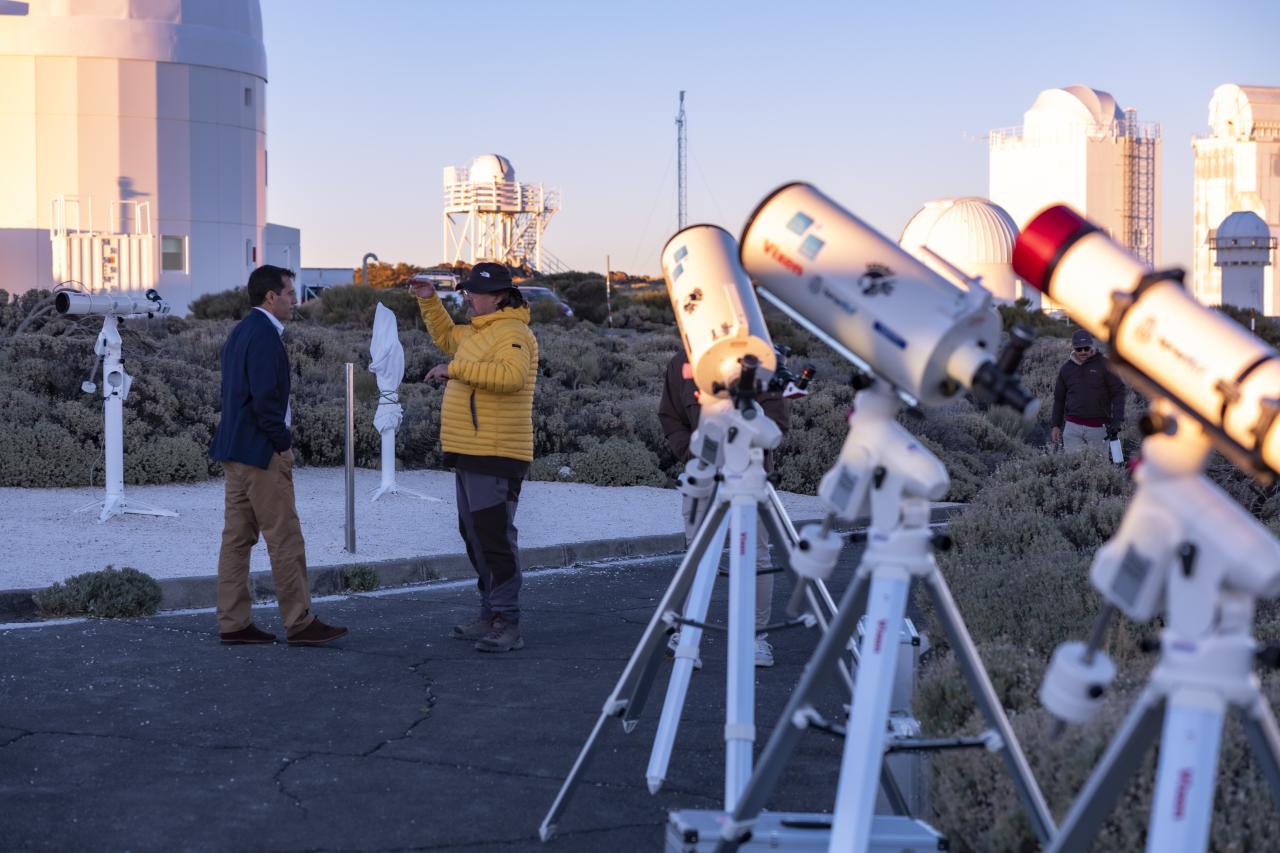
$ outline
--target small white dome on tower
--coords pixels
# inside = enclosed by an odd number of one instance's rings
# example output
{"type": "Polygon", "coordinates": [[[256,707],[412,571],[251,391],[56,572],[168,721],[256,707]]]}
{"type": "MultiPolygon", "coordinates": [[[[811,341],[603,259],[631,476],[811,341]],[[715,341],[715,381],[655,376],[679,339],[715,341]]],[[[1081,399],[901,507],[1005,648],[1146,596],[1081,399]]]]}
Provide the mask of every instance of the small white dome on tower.
{"type": "Polygon", "coordinates": [[[469,181],[482,183],[493,182],[510,182],[515,181],[515,170],[508,159],[500,155],[490,153],[478,156],[472,162],[469,168],[469,181]]]}
{"type": "Polygon", "coordinates": [[[1006,210],[986,199],[976,196],[929,201],[908,222],[899,241],[904,249],[949,280],[955,280],[949,270],[923,249],[927,248],[970,276],[979,276],[997,301],[1011,302],[1023,295],[1022,288],[1011,267],[1012,252],[1019,230],[1006,210]]]}
{"type": "Polygon", "coordinates": [[[1265,221],[1255,213],[1248,211],[1235,211],[1230,214],[1222,221],[1217,230],[1216,235],[1219,245],[1229,241],[1234,241],[1238,244],[1259,241],[1264,243],[1270,240],[1271,236],[1270,231],[1265,221]]]}

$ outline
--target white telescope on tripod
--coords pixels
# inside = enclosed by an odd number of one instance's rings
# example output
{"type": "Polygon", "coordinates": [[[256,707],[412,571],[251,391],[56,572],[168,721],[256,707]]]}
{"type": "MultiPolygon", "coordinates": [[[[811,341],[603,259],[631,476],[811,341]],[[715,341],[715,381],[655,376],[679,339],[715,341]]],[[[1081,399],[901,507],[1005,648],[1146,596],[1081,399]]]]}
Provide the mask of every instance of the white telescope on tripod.
{"type": "Polygon", "coordinates": [[[1202,473],[1209,453],[1216,448],[1261,482],[1272,482],[1280,468],[1280,431],[1275,429],[1280,402],[1280,354],[1225,316],[1203,306],[1183,289],[1181,271],[1153,272],[1072,209],[1060,205],[1043,211],[1027,225],[1014,250],[1015,271],[1058,302],[1083,326],[1110,346],[1110,363],[1155,401],[1143,424],[1142,463],[1134,476],[1138,487],[1116,534],[1097,552],[1089,575],[1106,602],[1087,643],[1066,643],[1055,651],[1039,694],[1044,707],[1064,722],[1084,723],[1098,711],[1116,671],[1102,647],[1108,624],[1116,609],[1141,622],[1163,614],[1159,663],[1047,849],[1071,851],[1087,848],[1158,735],[1162,738],[1147,838],[1148,853],[1196,853],[1208,847],[1221,736],[1227,709],[1235,709],[1280,808],[1280,728],[1253,671],[1258,651],[1251,628],[1256,598],[1280,596],[1280,545],[1272,534],[1202,473]]]}
{"type": "MultiPolygon", "coordinates": [[[[778,446],[782,434],[755,398],[772,373],[781,369],[750,281],[737,262],[737,246],[732,236],[714,225],[695,225],[674,234],[662,252],[664,274],[699,396],[700,414],[689,447],[692,457],[679,481],[684,499],[706,505],[705,512],[690,504],[690,517],[702,519],[683,559],[540,828],[540,838],[548,841],[591,758],[606,719],[619,716],[626,732],[633,731],[663,658],[668,635],[678,628],[680,636],[646,774],[650,793],[657,793],[665,779],[701,637],[706,629],[727,630],[724,795],[726,809],[732,809],[750,777],[755,730],[754,705],[755,599],[757,524],[764,524],[779,553],[792,554],[796,533],[764,471],[764,451],[778,446]],[[729,614],[725,628],[705,622],[726,536],[729,541],[729,614]]],[[[760,630],[827,625],[836,608],[825,586],[818,582],[807,589],[811,613],[760,630]]]]}
{"type": "MultiPolygon", "coordinates": [[[[806,528],[791,556],[792,567],[804,578],[825,578],[831,573],[844,541],[832,529],[836,521],[852,521],[869,506],[871,519],[866,551],[831,623],[773,731],[745,792],[722,826],[717,851],[732,851],[759,830],[758,821],[805,729],[842,730],[846,741],[828,840],[831,853],[867,850],[876,840],[878,815],[872,817],[889,744],[888,719],[902,625],[910,583],[918,582],[929,592],[977,706],[991,728],[982,739],[957,739],[951,745],[984,746],[1000,754],[1034,830],[1043,843],[1055,832],[1051,815],[932,553],[950,542],[929,530],[930,501],[942,498],[950,483],[945,467],[895,419],[903,403],[939,404],[966,388],[981,401],[1008,405],[1030,417],[1040,402],[1021,386],[1016,370],[1032,335],[1017,329],[999,355],[1000,322],[988,292],[973,280],[966,291],[948,282],[812,186],[787,184],[766,197],[746,223],[740,243],[742,263],[765,297],[860,368],[848,434],[834,467],[823,477],[818,492],[829,514],[822,526],[806,528]],[[816,699],[864,615],[868,629],[861,639],[852,708],[843,728],[821,717],[816,699]]],[[[895,743],[896,748],[929,748],[895,743]]]]}
{"type": "Polygon", "coordinates": [[[55,308],[58,313],[69,315],[104,315],[103,326],[95,342],[95,360],[93,373],[81,388],[88,394],[97,390],[93,380],[101,361],[104,420],[105,498],[100,504],[96,501],[76,511],[84,511],[101,506],[100,522],[125,513],[173,517],[176,513],[126,499],[124,493],[123,438],[123,404],[130,390],[132,378],[124,369],[119,323],[122,319],[168,315],[171,306],[150,289],[144,298],[122,295],[86,293],[60,289],[55,295],[55,308]]]}

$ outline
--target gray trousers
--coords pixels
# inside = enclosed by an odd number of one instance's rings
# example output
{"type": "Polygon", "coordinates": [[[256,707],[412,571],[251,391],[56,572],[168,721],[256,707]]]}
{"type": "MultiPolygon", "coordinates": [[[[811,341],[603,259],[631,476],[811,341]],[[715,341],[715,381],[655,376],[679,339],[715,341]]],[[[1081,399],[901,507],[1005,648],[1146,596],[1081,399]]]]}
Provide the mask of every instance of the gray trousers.
{"type": "Polygon", "coordinates": [[[1089,427],[1066,421],[1063,431],[1063,447],[1065,452],[1075,452],[1087,449],[1093,450],[1105,455],[1109,453],[1106,438],[1106,431],[1104,427],[1089,427]]]}
{"type": "MultiPolygon", "coordinates": [[[[758,632],[770,623],[774,574],[758,574],[757,573],[755,591],[756,597],[755,627],[758,632]]],[[[682,512],[685,525],[686,548],[690,545],[698,527],[712,502],[711,497],[698,501],[695,514],[694,500],[686,495],[683,499],[682,512]]],[[[772,562],[768,545],[768,538],[764,525],[758,519],[757,524],[757,548],[756,567],[758,571],[772,569],[772,562]]],[[[723,543],[717,543],[721,548],[723,543]]]]}
{"type": "Polygon", "coordinates": [[[459,470],[455,470],[459,530],[465,543],[467,555],[478,576],[477,584],[481,600],[481,618],[488,619],[498,613],[510,622],[518,624],[520,616],[518,599],[522,580],[518,543],[518,532],[514,522],[522,480],[459,470]]]}

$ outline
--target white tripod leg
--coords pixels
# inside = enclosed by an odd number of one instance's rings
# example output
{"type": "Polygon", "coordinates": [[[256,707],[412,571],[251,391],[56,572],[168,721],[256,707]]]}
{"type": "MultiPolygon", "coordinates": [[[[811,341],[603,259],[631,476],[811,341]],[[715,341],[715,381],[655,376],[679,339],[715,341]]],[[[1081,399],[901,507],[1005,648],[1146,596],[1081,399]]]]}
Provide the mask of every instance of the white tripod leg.
{"type": "Polygon", "coordinates": [[[1174,690],[1169,697],[1165,715],[1147,847],[1148,853],[1198,853],[1207,849],[1211,824],[1217,764],[1225,711],[1221,696],[1192,688],[1174,690]]]}
{"type": "MultiPolygon", "coordinates": [[[[646,776],[650,794],[656,794],[665,780],[691,677],[699,650],[702,628],[686,624],[680,627],[680,640],[676,650],[670,679],[655,737],[646,776]]],[[[723,543],[727,525],[727,517],[717,532],[714,541],[718,546],[706,551],[698,567],[684,612],[684,619],[705,624],[721,554],[719,543],[723,543]]]]}
{"type": "Polygon", "coordinates": [[[732,501],[730,511],[730,564],[725,736],[726,748],[725,773],[725,811],[732,812],[751,779],[754,739],[755,627],[754,623],[758,508],[756,498],[749,496],[735,496],[732,501]]]}
{"type": "Polygon", "coordinates": [[[868,599],[865,631],[861,644],[851,713],[847,727],[829,849],[833,853],[867,850],[874,807],[879,785],[886,741],[888,715],[895,678],[900,630],[910,583],[909,575],[894,566],[874,569],[868,599]]]}

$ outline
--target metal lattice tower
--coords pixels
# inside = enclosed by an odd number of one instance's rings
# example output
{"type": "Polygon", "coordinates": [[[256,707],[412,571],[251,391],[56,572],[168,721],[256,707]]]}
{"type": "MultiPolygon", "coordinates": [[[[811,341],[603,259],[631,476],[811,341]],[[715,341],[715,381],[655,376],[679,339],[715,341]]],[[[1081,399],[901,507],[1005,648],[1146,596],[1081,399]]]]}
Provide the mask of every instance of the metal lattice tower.
{"type": "Polygon", "coordinates": [[[677,134],[677,230],[683,229],[687,222],[687,146],[686,123],[684,108],[684,101],[685,91],[681,89],[679,97],[679,110],[676,118],[677,134]]]}
{"type": "Polygon", "coordinates": [[[1156,148],[1160,135],[1159,124],[1138,122],[1136,109],[1125,110],[1120,136],[1124,139],[1125,172],[1124,225],[1123,243],[1138,257],[1150,265],[1154,265],[1155,229],[1155,170],[1156,148]]]}

